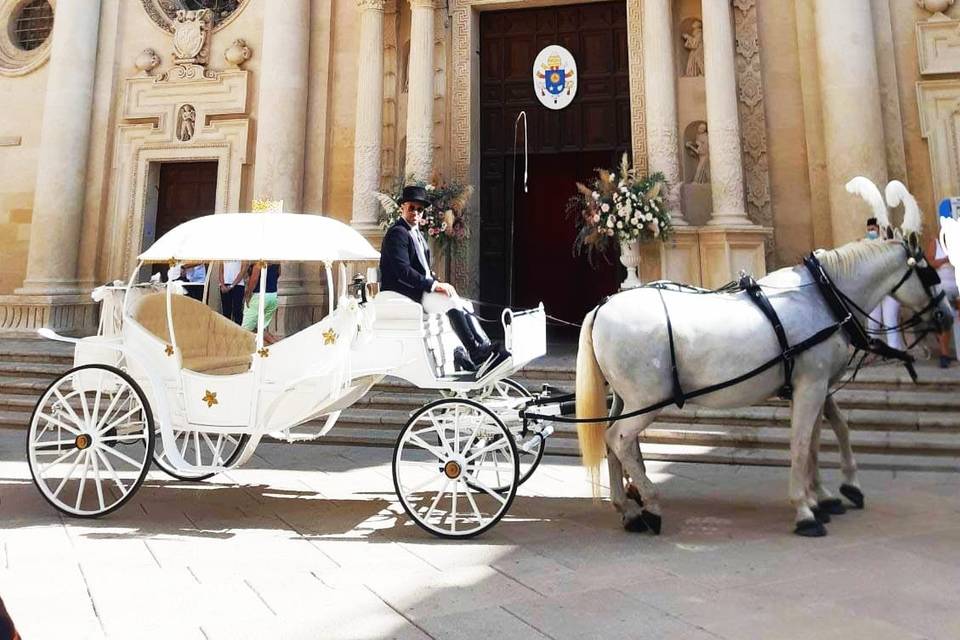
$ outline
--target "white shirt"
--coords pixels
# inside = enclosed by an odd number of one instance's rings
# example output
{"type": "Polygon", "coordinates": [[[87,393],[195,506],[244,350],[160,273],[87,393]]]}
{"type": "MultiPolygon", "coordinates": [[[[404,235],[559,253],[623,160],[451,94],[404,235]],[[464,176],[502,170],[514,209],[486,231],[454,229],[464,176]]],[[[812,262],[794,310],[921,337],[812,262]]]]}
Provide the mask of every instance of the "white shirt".
{"type": "MultiPolygon", "coordinates": [[[[938,268],[937,272],[941,280],[942,289],[947,290],[947,288],[956,289],[957,287],[955,268],[949,260],[938,268]]],[[[948,258],[948,254],[943,249],[938,239],[936,242],[936,252],[935,259],[944,259],[948,258]]]]}
{"type": "MultiPolygon", "coordinates": [[[[225,261],[223,264],[223,277],[224,281],[223,284],[228,285],[232,285],[234,281],[239,274],[242,265],[241,261],[225,261]]],[[[238,284],[238,286],[243,286],[243,281],[241,280],[238,284]]]]}

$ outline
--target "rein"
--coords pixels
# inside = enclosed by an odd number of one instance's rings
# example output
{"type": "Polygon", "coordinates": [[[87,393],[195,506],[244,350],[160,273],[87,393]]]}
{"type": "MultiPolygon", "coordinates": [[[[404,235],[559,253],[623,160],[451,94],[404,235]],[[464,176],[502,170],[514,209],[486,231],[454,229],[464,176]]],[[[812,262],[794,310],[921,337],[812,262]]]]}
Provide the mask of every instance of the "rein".
{"type": "MultiPolygon", "coordinates": [[[[915,359],[909,353],[891,347],[877,338],[872,338],[854,314],[854,309],[867,317],[870,316],[836,286],[817,257],[812,253],[803,261],[836,321],[795,345],[789,345],[777,314],[763,294],[760,286],[748,275],[715,291],[674,283],[656,282],[645,287],[657,289],[665,314],[672,365],[671,372],[673,391],[672,397],[642,408],[616,416],[581,418],[544,414],[528,411],[530,407],[559,404],[562,410],[575,401],[574,393],[531,399],[519,413],[526,429],[528,420],[541,420],[572,424],[607,422],[608,426],[619,420],[628,419],[662,409],[672,404],[682,408],[686,401],[739,384],[783,362],[785,369],[785,379],[780,396],[789,398],[792,393],[791,377],[794,358],[823,342],[842,330],[855,350],[848,362],[848,368],[860,351],[864,352],[854,372],[854,378],[863,365],[867,354],[872,353],[886,359],[901,360],[915,384],[918,379],[913,363],[915,359]],[[751,299],[771,322],[781,348],[781,353],[752,370],[733,378],[689,392],[683,391],[679,378],[671,318],[662,291],[675,286],[676,291],[702,294],[746,291],[751,299]]],[[[931,299],[926,306],[903,325],[915,326],[922,322],[921,316],[936,307],[945,296],[942,291],[936,294],[930,293],[930,287],[924,282],[931,299]]],[[[917,267],[914,262],[890,293],[902,286],[917,267]]],[[[913,348],[929,331],[920,335],[909,348],[913,348]]],[[[594,311],[594,320],[598,313],[606,298],[594,311]]]]}

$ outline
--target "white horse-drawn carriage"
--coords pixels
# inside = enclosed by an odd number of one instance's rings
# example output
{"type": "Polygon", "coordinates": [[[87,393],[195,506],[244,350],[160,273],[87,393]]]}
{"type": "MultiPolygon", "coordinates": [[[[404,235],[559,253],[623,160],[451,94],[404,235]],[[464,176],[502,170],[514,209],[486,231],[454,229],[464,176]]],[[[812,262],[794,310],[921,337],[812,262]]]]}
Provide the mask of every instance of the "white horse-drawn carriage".
{"type": "Polygon", "coordinates": [[[518,312],[507,310],[501,315],[509,358],[479,375],[453,371],[452,352],[458,341],[441,316],[425,316],[420,305],[393,292],[381,292],[368,302],[364,286],[347,287],[345,264],[377,260],[379,254],[356,230],[321,215],[262,214],[220,214],[196,219],[174,228],[143,253],[127,284],[107,289],[99,335],[73,341],[44,330],[46,337],[75,342],[75,367],[54,381],[37,402],[29,428],[27,451],[32,478],[46,500],[66,515],[100,517],[126,504],[143,482],[153,462],[176,479],[202,480],[247,462],[265,435],[292,441],[322,436],[333,427],[340,414],[389,374],[438,393],[438,399],[415,411],[398,436],[393,457],[393,479],[400,503],[416,524],[439,536],[470,537],[490,528],[508,511],[517,489],[539,464],[549,427],[520,421],[517,411],[531,395],[508,377],[546,351],[544,308],[518,312]],[[155,264],[232,261],[301,263],[301,277],[311,279],[310,266],[325,267],[330,303],[329,314],[317,323],[274,344],[264,344],[265,277],[260,279],[257,333],[242,329],[203,303],[182,294],[182,283],[159,284],[143,278],[155,264]],[[333,269],[340,272],[339,294],[334,296],[333,269]]]}

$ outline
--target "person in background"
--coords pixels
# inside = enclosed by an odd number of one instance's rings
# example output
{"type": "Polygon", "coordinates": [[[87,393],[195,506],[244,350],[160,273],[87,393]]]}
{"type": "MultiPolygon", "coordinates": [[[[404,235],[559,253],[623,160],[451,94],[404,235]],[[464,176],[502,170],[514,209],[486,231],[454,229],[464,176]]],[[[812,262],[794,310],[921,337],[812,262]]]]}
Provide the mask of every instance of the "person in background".
{"type": "Polygon", "coordinates": [[[182,274],[183,279],[189,284],[185,287],[187,296],[199,301],[203,302],[203,286],[206,280],[206,272],[207,268],[204,263],[189,263],[183,265],[182,274]]]}
{"type": "Polygon", "coordinates": [[[250,331],[256,331],[258,319],[260,278],[265,276],[264,319],[264,344],[274,344],[279,339],[267,330],[276,312],[278,304],[278,281],[281,274],[281,265],[277,263],[269,263],[264,271],[258,262],[249,267],[249,275],[245,285],[242,327],[250,331]]]}
{"type": "Polygon", "coordinates": [[[245,293],[244,275],[246,271],[245,266],[241,261],[229,261],[219,263],[219,274],[221,301],[221,311],[223,315],[237,324],[242,324],[245,293]]]}
{"type": "MultiPolygon", "coordinates": [[[[899,318],[900,303],[891,296],[885,296],[878,307],[871,312],[867,320],[867,329],[874,335],[882,336],[889,346],[896,349],[903,350],[904,344],[901,332],[898,327],[900,323],[899,318]]],[[[880,231],[876,217],[867,218],[865,240],[876,240],[880,238],[880,231]]]]}
{"type": "MultiPolygon", "coordinates": [[[[929,264],[937,271],[941,281],[941,289],[944,293],[954,313],[953,333],[955,350],[960,350],[960,326],[957,322],[957,307],[960,296],[954,267],[951,263],[947,254],[941,245],[938,238],[934,236],[928,247],[927,255],[933,257],[928,259],[929,264]]],[[[940,351],[939,364],[940,368],[948,368],[952,360],[957,359],[950,356],[950,331],[945,331],[938,334],[938,339],[940,351]]]]}

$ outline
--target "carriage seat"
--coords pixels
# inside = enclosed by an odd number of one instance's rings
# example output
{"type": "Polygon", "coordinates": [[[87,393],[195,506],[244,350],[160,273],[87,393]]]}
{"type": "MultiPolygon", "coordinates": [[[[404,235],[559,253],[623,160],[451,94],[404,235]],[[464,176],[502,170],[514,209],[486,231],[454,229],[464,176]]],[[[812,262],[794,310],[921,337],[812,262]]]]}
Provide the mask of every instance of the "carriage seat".
{"type": "Polygon", "coordinates": [[[446,316],[442,314],[428,314],[424,312],[422,305],[395,291],[380,291],[374,299],[375,312],[374,331],[390,331],[409,332],[415,335],[422,335],[437,376],[441,377],[454,371],[453,350],[461,344],[453,331],[446,316]]]}
{"type": "MultiPolygon", "coordinates": [[[[208,306],[184,295],[174,295],[171,300],[173,313],[173,326],[184,369],[211,375],[229,375],[247,371],[250,367],[256,343],[255,334],[243,329],[208,306]]],[[[133,305],[132,318],[145,329],[164,342],[170,343],[167,321],[165,293],[155,293],[143,297],[133,305]]]]}

